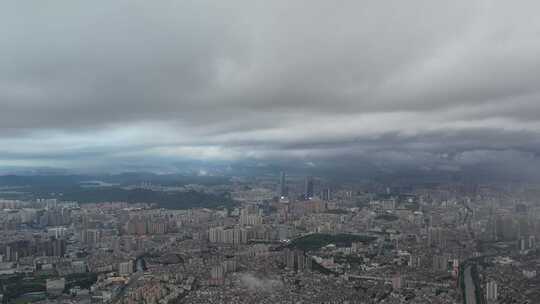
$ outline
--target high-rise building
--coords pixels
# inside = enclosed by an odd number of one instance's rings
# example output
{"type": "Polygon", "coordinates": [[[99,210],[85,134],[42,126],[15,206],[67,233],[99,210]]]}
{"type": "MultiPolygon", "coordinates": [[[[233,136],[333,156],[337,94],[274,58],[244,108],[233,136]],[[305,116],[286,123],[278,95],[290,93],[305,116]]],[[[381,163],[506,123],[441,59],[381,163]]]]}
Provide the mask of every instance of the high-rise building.
{"type": "Polygon", "coordinates": [[[535,249],[536,247],[535,237],[534,235],[530,235],[528,241],[528,245],[529,249],[535,249]]]}
{"type": "Polygon", "coordinates": [[[518,228],[517,228],[513,219],[511,216],[506,215],[504,216],[498,216],[496,220],[497,235],[497,239],[507,241],[516,240],[518,236],[518,228]]]}
{"type": "Polygon", "coordinates": [[[246,209],[242,209],[240,213],[240,215],[239,222],[241,226],[251,226],[258,225],[262,224],[262,218],[260,215],[256,214],[250,214],[248,210],[246,209]]]}
{"type": "Polygon", "coordinates": [[[224,282],[225,274],[237,271],[237,266],[238,268],[237,262],[235,259],[232,259],[221,262],[219,265],[217,265],[211,268],[210,273],[209,285],[222,285],[224,282]]]}
{"type": "Polygon", "coordinates": [[[128,261],[119,263],[118,267],[120,276],[121,275],[129,275],[133,273],[134,268],[134,264],[132,260],[128,261]]]}
{"type": "Polygon", "coordinates": [[[434,255],[433,258],[433,264],[432,264],[434,272],[435,271],[447,271],[448,269],[448,256],[440,254],[438,255],[434,255]]]}
{"type": "Polygon", "coordinates": [[[210,243],[215,243],[238,244],[243,244],[247,243],[248,239],[248,231],[245,229],[235,227],[235,228],[224,229],[223,227],[215,227],[209,229],[208,234],[208,238],[210,243]]]}
{"type": "Polygon", "coordinates": [[[498,291],[497,284],[495,281],[491,281],[486,284],[486,300],[489,301],[493,301],[497,299],[498,297],[498,291]]]}
{"type": "Polygon", "coordinates": [[[308,256],[306,256],[305,252],[300,250],[293,250],[285,249],[283,252],[284,263],[288,269],[293,270],[298,272],[302,272],[306,270],[310,270],[312,266],[312,259],[308,256]]]}
{"type": "Polygon", "coordinates": [[[283,198],[287,197],[288,195],[288,191],[286,181],[286,176],[285,172],[281,172],[280,176],[279,193],[280,197],[283,198]]]}
{"type": "Polygon", "coordinates": [[[527,250],[527,247],[528,243],[525,238],[521,237],[518,241],[518,249],[523,252],[523,251],[527,250]]]}
{"type": "Polygon", "coordinates": [[[392,286],[394,290],[397,290],[401,289],[402,285],[402,282],[400,274],[396,274],[393,278],[392,276],[392,286]]]}
{"type": "Polygon", "coordinates": [[[47,231],[48,235],[56,238],[57,239],[64,238],[66,234],[67,230],[67,228],[65,227],[55,227],[53,228],[48,228],[47,231]]]}
{"type": "Polygon", "coordinates": [[[459,260],[457,259],[453,259],[452,264],[452,274],[453,278],[457,278],[459,275],[459,265],[460,267],[459,260]]]}
{"type": "Polygon", "coordinates": [[[310,199],[314,197],[314,184],[313,177],[309,176],[305,178],[305,185],[304,198],[306,199],[310,199]]]}
{"type": "Polygon", "coordinates": [[[66,241],[63,239],[59,239],[55,238],[50,241],[51,243],[51,255],[57,257],[62,257],[65,255],[66,249],[66,241]]]}
{"type": "Polygon", "coordinates": [[[409,257],[408,266],[412,268],[417,268],[421,266],[421,258],[420,256],[411,254],[409,257]]]}
{"type": "Polygon", "coordinates": [[[439,227],[430,227],[427,232],[427,236],[428,246],[435,246],[440,248],[444,248],[446,245],[446,233],[444,229],[439,227]]]}
{"type": "Polygon", "coordinates": [[[222,265],[219,265],[212,267],[210,273],[210,277],[209,284],[212,285],[219,285],[223,284],[225,272],[224,267],[223,269],[222,265]]]}
{"type": "Polygon", "coordinates": [[[216,227],[214,228],[210,228],[209,231],[209,242],[212,243],[217,243],[221,242],[221,233],[223,232],[223,228],[221,227],[216,227]]]}
{"type": "Polygon", "coordinates": [[[81,231],[81,242],[85,244],[91,245],[95,245],[101,241],[101,231],[97,229],[85,229],[81,231]]]}
{"type": "Polygon", "coordinates": [[[321,199],[325,201],[329,201],[332,200],[332,192],[330,188],[327,188],[322,191],[321,192],[321,199]]]}

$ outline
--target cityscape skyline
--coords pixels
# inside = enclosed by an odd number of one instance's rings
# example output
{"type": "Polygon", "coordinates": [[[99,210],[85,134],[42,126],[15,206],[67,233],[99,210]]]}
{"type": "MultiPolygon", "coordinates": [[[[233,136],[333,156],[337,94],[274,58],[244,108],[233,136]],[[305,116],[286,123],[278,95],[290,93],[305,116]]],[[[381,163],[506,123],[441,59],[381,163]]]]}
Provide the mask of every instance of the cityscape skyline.
{"type": "Polygon", "coordinates": [[[540,1],[453,0],[380,1],[376,0],[226,0],[139,0],[47,1],[5,0],[0,2],[0,304],[481,304],[540,304],[540,65],[540,1]]]}

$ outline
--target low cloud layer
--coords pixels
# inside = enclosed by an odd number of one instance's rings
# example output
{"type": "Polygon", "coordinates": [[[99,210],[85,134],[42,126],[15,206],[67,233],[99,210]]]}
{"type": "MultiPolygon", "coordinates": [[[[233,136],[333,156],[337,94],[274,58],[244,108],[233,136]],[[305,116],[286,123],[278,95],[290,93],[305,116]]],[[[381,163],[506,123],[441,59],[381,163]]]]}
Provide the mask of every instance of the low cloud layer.
{"type": "Polygon", "coordinates": [[[268,293],[275,292],[280,289],[284,287],[282,281],[275,279],[265,278],[261,278],[249,273],[244,273],[240,275],[240,282],[244,288],[252,292],[264,293],[268,293]]]}
{"type": "Polygon", "coordinates": [[[483,162],[513,161],[538,165],[537,155],[540,151],[540,19],[535,15],[540,6],[536,1],[503,2],[499,1],[342,1],[336,3],[325,1],[163,1],[159,3],[135,0],[77,2],[67,1],[42,2],[9,0],[0,7],[0,166],[32,166],[93,167],[125,162],[180,159],[233,160],[251,159],[273,161],[297,159],[317,164],[346,159],[378,162],[420,164],[434,167],[459,168],[483,162]]]}

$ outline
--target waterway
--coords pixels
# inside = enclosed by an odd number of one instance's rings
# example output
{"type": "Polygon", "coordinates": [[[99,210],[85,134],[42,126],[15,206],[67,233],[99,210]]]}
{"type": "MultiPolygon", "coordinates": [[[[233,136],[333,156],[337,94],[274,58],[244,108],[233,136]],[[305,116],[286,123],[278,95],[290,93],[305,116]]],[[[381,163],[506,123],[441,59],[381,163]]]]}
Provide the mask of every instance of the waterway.
{"type": "Polygon", "coordinates": [[[471,271],[472,267],[471,265],[468,265],[464,271],[465,296],[464,303],[467,304],[477,304],[476,297],[476,289],[472,275],[471,271]]]}

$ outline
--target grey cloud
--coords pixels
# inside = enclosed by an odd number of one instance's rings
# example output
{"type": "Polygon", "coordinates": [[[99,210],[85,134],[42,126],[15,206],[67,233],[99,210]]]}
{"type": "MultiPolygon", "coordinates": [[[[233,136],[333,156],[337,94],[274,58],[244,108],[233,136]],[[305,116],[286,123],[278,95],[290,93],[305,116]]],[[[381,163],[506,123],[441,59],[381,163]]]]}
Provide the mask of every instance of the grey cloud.
{"type": "MultiPolygon", "coordinates": [[[[437,163],[441,153],[460,155],[477,151],[492,151],[494,156],[507,151],[537,154],[540,147],[539,97],[540,93],[540,22],[535,14],[540,5],[534,1],[524,1],[520,4],[491,1],[342,1],[335,3],[324,1],[163,1],[159,3],[144,1],[98,1],[86,2],[60,1],[41,3],[23,1],[4,1],[0,10],[0,160],[53,159],[117,160],[122,157],[194,157],[282,159],[299,157],[336,159],[340,155],[360,158],[373,153],[403,161],[432,159],[437,163]]],[[[439,164],[453,169],[452,163],[439,164]]]]}

